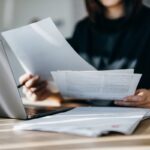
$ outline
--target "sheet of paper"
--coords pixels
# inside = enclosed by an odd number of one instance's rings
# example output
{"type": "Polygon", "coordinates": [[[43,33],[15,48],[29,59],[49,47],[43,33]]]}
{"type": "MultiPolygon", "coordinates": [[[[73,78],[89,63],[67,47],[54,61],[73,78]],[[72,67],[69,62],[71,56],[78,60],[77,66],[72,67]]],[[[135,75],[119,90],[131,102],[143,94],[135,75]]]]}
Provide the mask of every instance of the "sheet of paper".
{"type": "Polygon", "coordinates": [[[49,18],[36,23],[12,30],[8,31],[2,33],[3,38],[4,38],[18,59],[25,71],[33,74],[37,74],[41,76],[41,77],[45,79],[49,79],[50,77],[49,71],[66,70],[95,70],[95,68],[89,64],[79,56],[67,42],[62,35],[58,30],[51,19],[49,18]]]}
{"type": "Polygon", "coordinates": [[[31,130],[59,132],[69,133],[74,134],[90,136],[94,136],[92,137],[98,136],[109,133],[111,131],[120,132],[126,134],[131,134],[136,128],[139,123],[147,113],[150,111],[146,109],[126,108],[105,107],[82,107],[80,108],[76,108],[70,111],[63,113],[38,119],[37,119],[30,121],[26,121],[15,126],[14,129],[17,130],[31,130]]]}
{"type": "MultiPolygon", "coordinates": [[[[115,70],[101,70],[103,71],[99,70],[98,72],[101,73],[111,73],[124,74],[134,74],[134,69],[119,69],[115,70]]],[[[72,71],[68,71],[64,70],[67,72],[74,72],[72,71]]],[[[88,72],[86,73],[90,72],[92,71],[84,71],[84,72],[88,72]]],[[[94,71],[91,72],[96,72],[98,71],[96,70],[94,71]]],[[[59,71],[59,70],[58,69],[58,71],[59,71]]]]}
{"type": "Polygon", "coordinates": [[[118,73],[119,72],[107,71],[93,71],[89,72],[85,71],[58,71],[56,72],[52,72],[53,77],[59,90],[63,97],[66,97],[80,99],[90,99],[111,100],[120,100],[127,96],[132,95],[134,94],[141,77],[141,75],[139,74],[135,74],[128,72],[122,71],[118,73]]]}
{"type": "MultiPolygon", "coordinates": [[[[55,83],[57,83],[57,90],[61,92],[63,96],[64,94],[63,95],[64,87],[66,90],[66,76],[64,72],[64,71],[58,71],[60,72],[51,72],[52,75],[55,80],[55,83]],[[58,88],[59,86],[59,90],[58,88]]],[[[92,71],[94,73],[99,73],[97,72],[102,73],[110,73],[125,74],[132,74],[134,73],[134,69],[120,69],[118,70],[112,70],[98,71],[99,72],[95,71],[92,71]]],[[[86,73],[91,72],[91,71],[85,71],[86,73]]],[[[73,72],[71,71],[65,71],[66,72],[73,72]]],[[[64,96],[64,98],[69,98],[65,96],[64,96]]]]}

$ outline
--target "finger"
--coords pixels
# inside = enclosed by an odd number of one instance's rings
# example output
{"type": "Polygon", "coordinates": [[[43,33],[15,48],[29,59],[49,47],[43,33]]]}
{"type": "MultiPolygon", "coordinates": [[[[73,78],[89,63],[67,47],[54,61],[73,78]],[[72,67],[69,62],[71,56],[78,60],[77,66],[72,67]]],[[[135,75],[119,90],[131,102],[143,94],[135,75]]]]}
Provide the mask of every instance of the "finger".
{"type": "Polygon", "coordinates": [[[51,92],[46,88],[48,87],[42,88],[38,91],[34,92],[31,91],[31,89],[29,89],[24,86],[23,89],[23,94],[25,94],[27,98],[33,101],[36,101],[43,100],[50,96],[51,92]]]}
{"type": "Polygon", "coordinates": [[[138,96],[145,97],[147,94],[147,92],[145,91],[139,91],[135,94],[138,96]]]}
{"type": "Polygon", "coordinates": [[[25,74],[23,75],[19,78],[19,80],[20,84],[24,84],[34,76],[30,74],[25,74]]]}
{"type": "Polygon", "coordinates": [[[126,102],[125,103],[117,104],[119,106],[134,107],[143,108],[150,108],[150,104],[148,103],[143,104],[139,104],[126,102]]]}
{"type": "Polygon", "coordinates": [[[146,92],[148,90],[144,89],[138,89],[136,92],[137,94],[142,92],[146,92]]]}
{"type": "Polygon", "coordinates": [[[145,97],[144,99],[144,96],[140,96],[136,95],[138,96],[130,96],[123,99],[124,102],[139,102],[144,101],[145,97]]]}
{"type": "Polygon", "coordinates": [[[146,104],[139,106],[142,108],[150,108],[150,102],[147,102],[146,104]]]}
{"type": "Polygon", "coordinates": [[[32,93],[38,92],[39,91],[43,89],[46,89],[48,84],[46,81],[42,81],[37,87],[31,88],[30,89],[32,93]]]}
{"type": "Polygon", "coordinates": [[[27,96],[28,98],[32,96],[33,93],[28,89],[24,86],[23,89],[23,94],[27,96]]]}
{"type": "Polygon", "coordinates": [[[146,104],[147,102],[145,99],[144,100],[138,101],[115,101],[116,106],[117,105],[128,106],[137,106],[138,107],[146,104]]]}
{"type": "Polygon", "coordinates": [[[26,95],[27,91],[26,87],[23,87],[22,91],[24,95],[26,95]]]}
{"type": "Polygon", "coordinates": [[[23,89],[23,94],[25,94],[27,98],[28,99],[32,101],[37,101],[42,100],[48,98],[45,96],[48,96],[44,93],[46,93],[46,89],[43,89],[38,92],[36,92],[32,93],[30,89],[29,89],[24,86],[23,89]]]}
{"type": "Polygon", "coordinates": [[[35,86],[39,86],[38,85],[40,82],[40,77],[36,75],[36,76],[33,77],[25,83],[25,86],[30,89],[31,88],[35,86]]]}
{"type": "Polygon", "coordinates": [[[50,94],[50,93],[47,89],[43,89],[39,91],[34,94],[35,96],[36,94],[36,101],[38,101],[46,99],[50,94]]]}

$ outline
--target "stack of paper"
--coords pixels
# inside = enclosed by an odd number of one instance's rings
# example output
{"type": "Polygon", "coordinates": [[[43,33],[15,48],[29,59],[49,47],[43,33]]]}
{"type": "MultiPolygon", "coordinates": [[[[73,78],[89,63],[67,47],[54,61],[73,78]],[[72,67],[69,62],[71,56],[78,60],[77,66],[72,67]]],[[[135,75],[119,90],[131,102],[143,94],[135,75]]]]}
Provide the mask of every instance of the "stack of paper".
{"type": "Polygon", "coordinates": [[[101,108],[95,107],[82,107],[80,108],[76,108],[70,111],[63,113],[38,119],[33,120],[24,122],[19,124],[14,127],[15,130],[29,130],[44,131],[59,132],[75,134],[80,135],[96,137],[105,134],[107,134],[112,131],[121,133],[126,134],[131,134],[135,130],[137,126],[140,122],[147,114],[150,111],[146,109],[126,108],[117,108],[105,107],[101,108]]]}
{"type": "Polygon", "coordinates": [[[91,99],[110,100],[120,100],[127,96],[132,95],[134,95],[136,89],[138,84],[141,77],[141,75],[139,74],[134,74],[134,70],[130,69],[132,70],[122,70],[102,71],[62,71],[52,72],[53,77],[63,97],[66,97],[80,99],[91,99]]]}

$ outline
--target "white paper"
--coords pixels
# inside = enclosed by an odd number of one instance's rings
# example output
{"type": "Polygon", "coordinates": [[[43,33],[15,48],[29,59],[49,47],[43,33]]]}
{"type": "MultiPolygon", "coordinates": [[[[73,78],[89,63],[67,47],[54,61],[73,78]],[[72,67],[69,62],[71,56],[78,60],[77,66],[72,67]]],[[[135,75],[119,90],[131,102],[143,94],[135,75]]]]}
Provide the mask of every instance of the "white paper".
{"type": "Polygon", "coordinates": [[[15,126],[14,129],[17,130],[33,130],[44,131],[61,132],[74,134],[90,136],[94,136],[92,137],[98,136],[109,133],[111,131],[118,132],[126,134],[131,134],[136,128],[139,123],[149,111],[148,109],[124,108],[102,107],[82,107],[80,108],[76,108],[70,111],[51,116],[48,116],[43,118],[37,119],[30,121],[26,121],[15,126]]]}
{"type": "MultiPolygon", "coordinates": [[[[123,74],[134,74],[134,69],[117,69],[115,70],[106,70],[98,71],[99,72],[100,73],[110,73],[123,74]]],[[[88,73],[89,72],[92,72],[90,71],[83,71],[88,73]]],[[[95,71],[92,71],[93,72],[97,72],[97,69],[96,71],[95,69],[95,71]]],[[[74,72],[72,71],[65,71],[68,72],[74,72]]],[[[59,69],[58,71],[60,71],[59,69]]]]}
{"type": "Polygon", "coordinates": [[[39,75],[44,79],[49,79],[50,77],[49,71],[64,70],[95,70],[95,68],[89,64],[79,56],[67,42],[58,30],[51,19],[49,18],[36,23],[12,30],[5,32],[2,33],[2,35],[18,59],[25,71],[33,74],[37,74],[39,75]]]}
{"type": "Polygon", "coordinates": [[[133,95],[134,94],[141,77],[141,75],[139,74],[133,74],[131,71],[127,70],[121,71],[87,71],[62,71],[52,72],[53,77],[59,90],[63,97],[75,98],[78,99],[91,99],[110,100],[120,100],[127,96],[133,95]]]}

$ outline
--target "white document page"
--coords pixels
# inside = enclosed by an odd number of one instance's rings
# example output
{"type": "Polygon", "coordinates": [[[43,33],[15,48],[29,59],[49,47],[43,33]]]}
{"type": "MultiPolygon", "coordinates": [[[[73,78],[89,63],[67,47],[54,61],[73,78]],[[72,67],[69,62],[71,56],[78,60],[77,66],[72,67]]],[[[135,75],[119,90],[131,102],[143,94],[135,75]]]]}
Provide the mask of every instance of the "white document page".
{"type": "Polygon", "coordinates": [[[120,100],[127,96],[132,95],[134,94],[141,77],[141,75],[139,74],[135,74],[121,71],[120,73],[111,71],[93,71],[89,72],[85,71],[59,71],[55,72],[52,72],[53,77],[59,90],[63,97],[73,98],[80,99],[90,99],[111,100],[120,100]]]}
{"type": "MultiPolygon", "coordinates": [[[[124,74],[134,74],[134,69],[118,69],[114,70],[107,70],[97,71],[100,73],[111,73],[124,74]]],[[[68,72],[74,72],[72,71],[65,71],[68,72]]],[[[83,71],[86,72],[92,72],[90,71],[83,71]]],[[[96,71],[91,71],[94,72],[98,72],[96,71]]]]}
{"type": "Polygon", "coordinates": [[[50,77],[49,71],[66,70],[95,70],[95,68],[89,64],[76,53],[73,49],[67,42],[62,35],[58,30],[51,19],[49,18],[36,23],[12,30],[8,31],[2,33],[2,35],[18,59],[25,71],[33,74],[37,74],[39,75],[44,79],[49,79],[50,77]]]}
{"type": "Polygon", "coordinates": [[[79,108],[76,108],[70,111],[51,116],[44,117],[44,118],[37,119],[30,121],[26,121],[15,126],[14,129],[17,130],[29,130],[44,131],[61,132],[75,134],[89,136],[95,137],[100,135],[109,133],[111,131],[119,132],[125,134],[131,134],[136,128],[139,123],[143,118],[149,111],[150,110],[144,109],[133,108],[105,107],[83,107],[79,108]]]}

